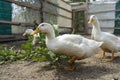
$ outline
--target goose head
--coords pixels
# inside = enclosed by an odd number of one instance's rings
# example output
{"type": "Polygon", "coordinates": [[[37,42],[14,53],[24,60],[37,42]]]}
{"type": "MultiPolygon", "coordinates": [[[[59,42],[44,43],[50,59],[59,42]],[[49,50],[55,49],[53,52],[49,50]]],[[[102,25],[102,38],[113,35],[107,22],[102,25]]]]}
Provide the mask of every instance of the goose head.
{"type": "Polygon", "coordinates": [[[98,23],[98,20],[96,16],[95,15],[91,15],[89,20],[88,23],[94,24],[98,23]]]}
{"type": "Polygon", "coordinates": [[[29,35],[34,31],[31,29],[26,29],[26,30],[23,34],[23,36],[29,35]]]}
{"type": "Polygon", "coordinates": [[[30,34],[32,35],[36,34],[40,32],[42,33],[49,34],[54,33],[54,31],[52,25],[48,23],[43,23],[39,24],[39,26],[35,29],[37,30],[35,30],[30,34]]]}

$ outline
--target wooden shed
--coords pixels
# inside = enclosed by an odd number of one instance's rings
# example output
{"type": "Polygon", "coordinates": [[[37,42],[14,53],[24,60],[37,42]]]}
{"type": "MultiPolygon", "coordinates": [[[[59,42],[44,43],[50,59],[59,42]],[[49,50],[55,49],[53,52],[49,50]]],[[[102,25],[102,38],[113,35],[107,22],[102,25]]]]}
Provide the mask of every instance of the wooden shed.
{"type": "MultiPolygon", "coordinates": [[[[114,31],[116,28],[115,29],[115,24],[116,16],[115,18],[116,10],[116,4],[117,2],[116,1],[104,2],[97,1],[95,2],[89,3],[88,6],[88,17],[89,19],[90,15],[96,15],[98,17],[100,24],[100,28],[101,26],[102,31],[111,32],[109,33],[114,33],[114,31]]],[[[92,25],[88,25],[89,28],[88,33],[91,33],[91,29],[92,25]]]]}
{"type": "MultiPolygon", "coordinates": [[[[5,0],[1,2],[6,2],[4,3],[9,4],[13,7],[8,11],[11,12],[9,16],[11,18],[4,19],[0,18],[0,26],[1,30],[0,31],[4,31],[2,32],[8,31],[9,33],[4,34],[0,32],[0,35],[1,41],[5,41],[7,39],[6,41],[10,40],[16,40],[27,39],[23,37],[22,36],[21,34],[28,28],[32,28],[32,29],[38,26],[35,26],[36,23],[46,22],[60,26],[59,27],[60,34],[61,33],[68,33],[72,32],[72,28],[76,28],[74,29],[81,34],[83,33],[86,34],[91,34],[92,25],[88,24],[88,20],[91,14],[92,16],[93,14],[97,16],[100,22],[101,27],[103,31],[107,31],[111,33],[118,34],[120,34],[120,24],[119,20],[120,10],[120,1],[116,0],[101,0],[103,1],[97,0],[88,0],[90,1],[86,0],[86,2],[70,3],[68,3],[63,0],[5,0]],[[3,25],[6,25],[10,27],[5,27],[3,25]],[[8,19],[10,20],[7,20],[8,19]]],[[[5,7],[2,3],[2,7],[0,9],[1,10],[5,8],[5,7]]],[[[6,15],[6,14],[7,13],[3,14],[6,15]]],[[[1,6],[1,4],[0,5],[1,6]]]]}
{"type": "MultiPolygon", "coordinates": [[[[84,15],[82,15],[84,19],[83,18],[84,22],[83,23],[79,23],[79,25],[84,25],[81,27],[83,27],[83,32],[84,31],[89,34],[91,34],[92,25],[90,24],[88,24],[88,20],[91,14],[92,15],[96,15],[98,17],[100,24],[100,28],[101,26],[102,31],[104,31],[116,34],[120,34],[120,26],[119,22],[120,18],[119,20],[120,10],[120,1],[118,0],[89,0],[89,2],[85,2],[71,3],[72,8],[73,12],[73,21],[74,22],[75,22],[77,18],[75,17],[74,16],[76,16],[75,12],[76,13],[83,12],[84,15]]],[[[78,26],[74,23],[73,24],[75,28],[76,26],[77,28],[81,26],[78,26]]],[[[81,31],[82,29],[82,28],[80,28],[81,31]]],[[[78,16],[76,17],[79,17],[80,15],[78,16]]]]}
{"type": "Polygon", "coordinates": [[[74,29],[75,27],[76,32],[80,33],[81,34],[85,34],[89,32],[87,32],[88,28],[87,30],[88,27],[87,22],[87,13],[86,15],[87,11],[87,2],[77,2],[75,3],[70,3],[71,7],[72,7],[72,11],[73,15],[72,14],[73,19],[72,22],[74,29]]]}

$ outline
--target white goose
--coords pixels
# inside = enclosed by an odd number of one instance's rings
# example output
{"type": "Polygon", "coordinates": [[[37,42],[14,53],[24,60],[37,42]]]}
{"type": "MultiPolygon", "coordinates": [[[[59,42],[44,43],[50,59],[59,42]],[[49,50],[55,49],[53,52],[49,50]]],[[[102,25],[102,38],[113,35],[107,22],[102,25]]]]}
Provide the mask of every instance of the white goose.
{"type": "MultiPolygon", "coordinates": [[[[35,45],[38,37],[40,37],[39,33],[34,35],[33,36],[32,45],[35,45]]],[[[26,29],[26,30],[23,34],[23,36],[28,35],[30,35],[33,31],[33,29],[26,29]]]]}
{"type": "Polygon", "coordinates": [[[88,23],[91,23],[93,28],[92,30],[91,37],[93,40],[100,41],[104,42],[102,46],[101,47],[103,50],[102,56],[101,54],[99,57],[105,57],[105,52],[111,52],[112,53],[112,57],[111,58],[106,60],[107,61],[112,61],[114,58],[114,53],[120,51],[120,38],[119,38],[116,36],[112,34],[107,32],[103,32],[101,31],[99,22],[96,16],[95,15],[91,15],[88,23]]]}
{"type": "Polygon", "coordinates": [[[50,24],[46,23],[41,23],[38,27],[33,33],[32,31],[32,35],[39,33],[41,30],[41,33],[45,33],[46,35],[46,44],[47,48],[55,53],[61,53],[63,54],[71,57],[70,62],[70,66],[66,67],[63,67],[67,70],[73,70],[75,68],[74,64],[75,60],[81,60],[89,57],[95,54],[97,54],[98,47],[99,48],[102,44],[102,42],[97,42],[93,40],[87,39],[79,35],[70,34],[66,34],[56,37],[55,36],[54,30],[52,26],[50,24]]]}

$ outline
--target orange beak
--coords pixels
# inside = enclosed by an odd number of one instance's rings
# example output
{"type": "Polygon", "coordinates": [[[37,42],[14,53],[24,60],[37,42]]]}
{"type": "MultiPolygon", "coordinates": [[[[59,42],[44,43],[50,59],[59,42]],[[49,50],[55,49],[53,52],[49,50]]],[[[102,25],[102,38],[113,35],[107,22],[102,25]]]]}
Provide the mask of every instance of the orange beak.
{"type": "Polygon", "coordinates": [[[90,18],[88,22],[88,23],[92,23],[93,22],[93,18],[90,18]]]}
{"type": "Polygon", "coordinates": [[[30,34],[32,35],[36,34],[40,32],[40,29],[39,28],[35,28],[37,29],[35,30],[30,34]]]}
{"type": "Polygon", "coordinates": [[[26,36],[27,34],[28,33],[23,33],[23,36],[26,36]]]}

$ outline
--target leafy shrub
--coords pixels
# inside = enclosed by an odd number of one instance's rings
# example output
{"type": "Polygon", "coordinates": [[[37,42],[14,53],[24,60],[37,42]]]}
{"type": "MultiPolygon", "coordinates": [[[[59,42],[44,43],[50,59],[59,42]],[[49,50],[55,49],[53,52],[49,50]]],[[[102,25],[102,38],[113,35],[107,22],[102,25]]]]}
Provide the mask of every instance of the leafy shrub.
{"type": "Polygon", "coordinates": [[[15,61],[23,58],[23,55],[21,54],[17,54],[17,51],[14,50],[14,47],[10,48],[5,47],[1,50],[0,51],[0,64],[2,64],[15,61]]]}
{"type": "MultiPolygon", "coordinates": [[[[27,41],[26,43],[21,45],[21,50],[15,50],[15,49],[14,47],[10,48],[7,48],[7,46],[3,46],[3,47],[0,51],[0,64],[2,64],[15,61],[20,60],[27,60],[42,61],[49,61],[51,66],[54,65],[54,66],[58,66],[61,60],[67,61],[68,59],[68,57],[58,54],[55,54],[47,49],[46,47],[45,40],[45,34],[40,34],[40,38],[38,38],[40,44],[39,46],[35,45],[34,47],[31,43],[32,43],[33,36],[29,36],[27,41]]],[[[54,27],[56,35],[58,35],[58,28],[55,29],[54,27]]]]}
{"type": "MultiPolygon", "coordinates": [[[[69,58],[59,54],[55,54],[47,49],[46,47],[45,40],[45,34],[42,34],[41,32],[39,40],[40,42],[40,46],[32,46],[31,41],[32,43],[32,38],[30,35],[28,41],[26,42],[27,43],[22,45],[22,49],[25,51],[24,56],[25,54],[25,59],[31,59],[37,61],[49,61],[51,66],[52,65],[58,66],[60,61],[60,60],[64,60],[67,61],[68,59],[69,58]]],[[[55,33],[57,37],[58,35],[58,28],[54,28],[55,29],[55,33]]]]}

